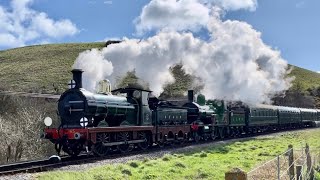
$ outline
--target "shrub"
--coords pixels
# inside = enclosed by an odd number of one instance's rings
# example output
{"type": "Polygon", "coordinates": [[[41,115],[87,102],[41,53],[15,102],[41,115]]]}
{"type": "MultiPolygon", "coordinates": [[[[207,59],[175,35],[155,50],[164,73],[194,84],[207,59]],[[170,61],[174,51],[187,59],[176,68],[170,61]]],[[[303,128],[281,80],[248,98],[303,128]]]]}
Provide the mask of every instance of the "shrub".
{"type": "Polygon", "coordinates": [[[33,99],[23,98],[25,97],[0,96],[0,138],[2,139],[0,142],[0,163],[14,162],[22,160],[34,159],[44,157],[46,154],[51,153],[52,145],[48,141],[44,141],[40,139],[40,134],[44,126],[43,121],[44,117],[48,115],[49,110],[51,106],[44,102],[42,102],[46,100],[33,99]]]}

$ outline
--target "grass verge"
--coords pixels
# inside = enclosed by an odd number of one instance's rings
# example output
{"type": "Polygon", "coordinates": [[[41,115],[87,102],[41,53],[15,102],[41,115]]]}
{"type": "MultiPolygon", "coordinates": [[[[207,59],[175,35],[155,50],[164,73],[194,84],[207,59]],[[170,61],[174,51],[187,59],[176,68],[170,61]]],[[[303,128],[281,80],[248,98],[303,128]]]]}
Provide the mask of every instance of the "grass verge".
{"type": "Polygon", "coordinates": [[[320,148],[320,143],[319,139],[320,135],[320,129],[308,129],[310,130],[297,131],[265,136],[234,142],[223,144],[213,144],[203,148],[196,148],[188,152],[177,153],[152,160],[148,159],[133,161],[123,164],[112,164],[94,168],[80,172],[68,171],[58,171],[43,173],[36,175],[37,179],[45,180],[50,179],[111,179],[224,179],[224,173],[234,167],[238,167],[246,171],[286,150],[290,143],[296,148],[300,148],[307,143],[314,148],[320,148]]]}

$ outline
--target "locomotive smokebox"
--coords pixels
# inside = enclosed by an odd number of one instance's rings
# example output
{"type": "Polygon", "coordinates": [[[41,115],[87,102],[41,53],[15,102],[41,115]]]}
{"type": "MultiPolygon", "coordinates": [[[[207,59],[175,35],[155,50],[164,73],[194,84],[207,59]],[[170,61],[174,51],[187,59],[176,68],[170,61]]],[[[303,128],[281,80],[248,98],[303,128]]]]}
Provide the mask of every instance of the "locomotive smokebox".
{"type": "Polygon", "coordinates": [[[82,75],[83,71],[80,69],[74,69],[71,71],[73,75],[73,79],[75,82],[75,87],[73,88],[78,89],[82,88],[82,75]]]}
{"type": "Polygon", "coordinates": [[[194,100],[194,91],[192,90],[188,90],[188,102],[192,103],[194,100]]]}

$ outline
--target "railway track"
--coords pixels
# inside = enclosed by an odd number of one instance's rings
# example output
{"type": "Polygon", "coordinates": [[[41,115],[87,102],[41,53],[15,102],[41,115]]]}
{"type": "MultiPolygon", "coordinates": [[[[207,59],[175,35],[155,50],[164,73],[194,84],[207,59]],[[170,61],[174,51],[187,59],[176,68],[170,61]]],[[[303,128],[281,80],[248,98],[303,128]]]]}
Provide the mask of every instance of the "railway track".
{"type": "Polygon", "coordinates": [[[244,135],[240,137],[235,138],[233,137],[220,140],[210,141],[201,141],[197,143],[191,142],[187,142],[183,144],[168,144],[165,148],[161,148],[157,146],[153,146],[146,150],[142,151],[135,149],[128,153],[122,154],[116,151],[112,152],[108,156],[104,157],[96,157],[92,155],[83,154],[78,156],[79,157],[62,156],[60,161],[49,159],[38,160],[32,161],[28,161],[3,165],[0,165],[0,176],[13,175],[19,173],[30,173],[46,171],[65,166],[78,164],[85,163],[92,163],[103,160],[120,158],[125,157],[132,156],[140,154],[146,154],[163,150],[169,150],[175,148],[182,148],[193,145],[200,145],[214,143],[219,143],[227,141],[227,142],[231,141],[244,140],[254,137],[273,134],[278,133],[295,131],[309,129],[311,128],[304,128],[302,129],[295,129],[284,131],[265,132],[253,135],[244,135]]]}
{"type": "Polygon", "coordinates": [[[86,155],[81,155],[76,158],[68,156],[62,156],[60,162],[57,158],[29,161],[21,162],[3,165],[0,165],[0,176],[11,175],[19,173],[28,173],[45,171],[62,166],[67,165],[69,165],[75,163],[81,163],[81,162],[89,159],[90,158],[86,155]]]}

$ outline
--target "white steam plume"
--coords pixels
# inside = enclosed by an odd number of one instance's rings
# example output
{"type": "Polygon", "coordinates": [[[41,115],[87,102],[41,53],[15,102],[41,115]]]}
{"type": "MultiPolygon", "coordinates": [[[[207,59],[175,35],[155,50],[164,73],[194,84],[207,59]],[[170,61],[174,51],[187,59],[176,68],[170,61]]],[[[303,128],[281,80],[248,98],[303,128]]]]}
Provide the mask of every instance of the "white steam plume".
{"type": "MultiPolygon", "coordinates": [[[[136,75],[150,84],[150,88],[159,96],[165,83],[175,81],[169,71],[169,67],[178,63],[182,63],[184,70],[188,73],[201,78],[205,85],[203,92],[208,98],[213,98],[229,100],[239,100],[251,104],[266,102],[270,102],[270,97],[289,88],[291,80],[286,78],[287,70],[287,62],[282,59],[279,52],[264,44],[261,38],[261,33],[253,29],[252,26],[244,22],[227,20],[223,22],[220,17],[221,8],[217,7],[208,7],[210,10],[210,17],[205,27],[211,37],[209,41],[204,41],[196,37],[190,32],[178,32],[174,30],[170,30],[160,31],[154,36],[141,41],[130,39],[118,44],[113,44],[99,51],[95,50],[94,53],[85,53],[89,56],[86,58],[82,53],[77,60],[75,67],[81,67],[86,73],[93,74],[84,78],[87,81],[96,82],[102,79],[91,79],[97,77],[99,70],[105,72],[106,68],[102,67],[101,62],[106,61],[105,66],[113,72],[109,77],[114,82],[115,77],[122,75],[129,70],[135,69],[136,75]],[[89,61],[94,64],[93,59],[99,59],[99,69],[89,70],[82,63],[89,61]],[[79,59],[83,59],[81,63],[79,59]]],[[[171,3],[180,3],[186,1],[172,1],[171,3]]],[[[100,77],[109,75],[103,73],[99,73],[100,77]]],[[[197,1],[191,1],[194,3],[200,3],[197,1]]],[[[179,7],[177,4],[173,9],[179,7]]]]}
{"type": "Polygon", "coordinates": [[[97,49],[91,49],[93,50],[88,50],[81,53],[79,55],[76,60],[74,66],[73,64],[73,68],[77,69],[81,69],[84,70],[83,77],[84,81],[83,82],[83,87],[84,87],[88,90],[93,92],[96,88],[97,83],[101,80],[106,79],[104,78],[111,75],[113,71],[113,67],[112,63],[104,59],[104,54],[103,56],[102,52],[97,49]]]}

